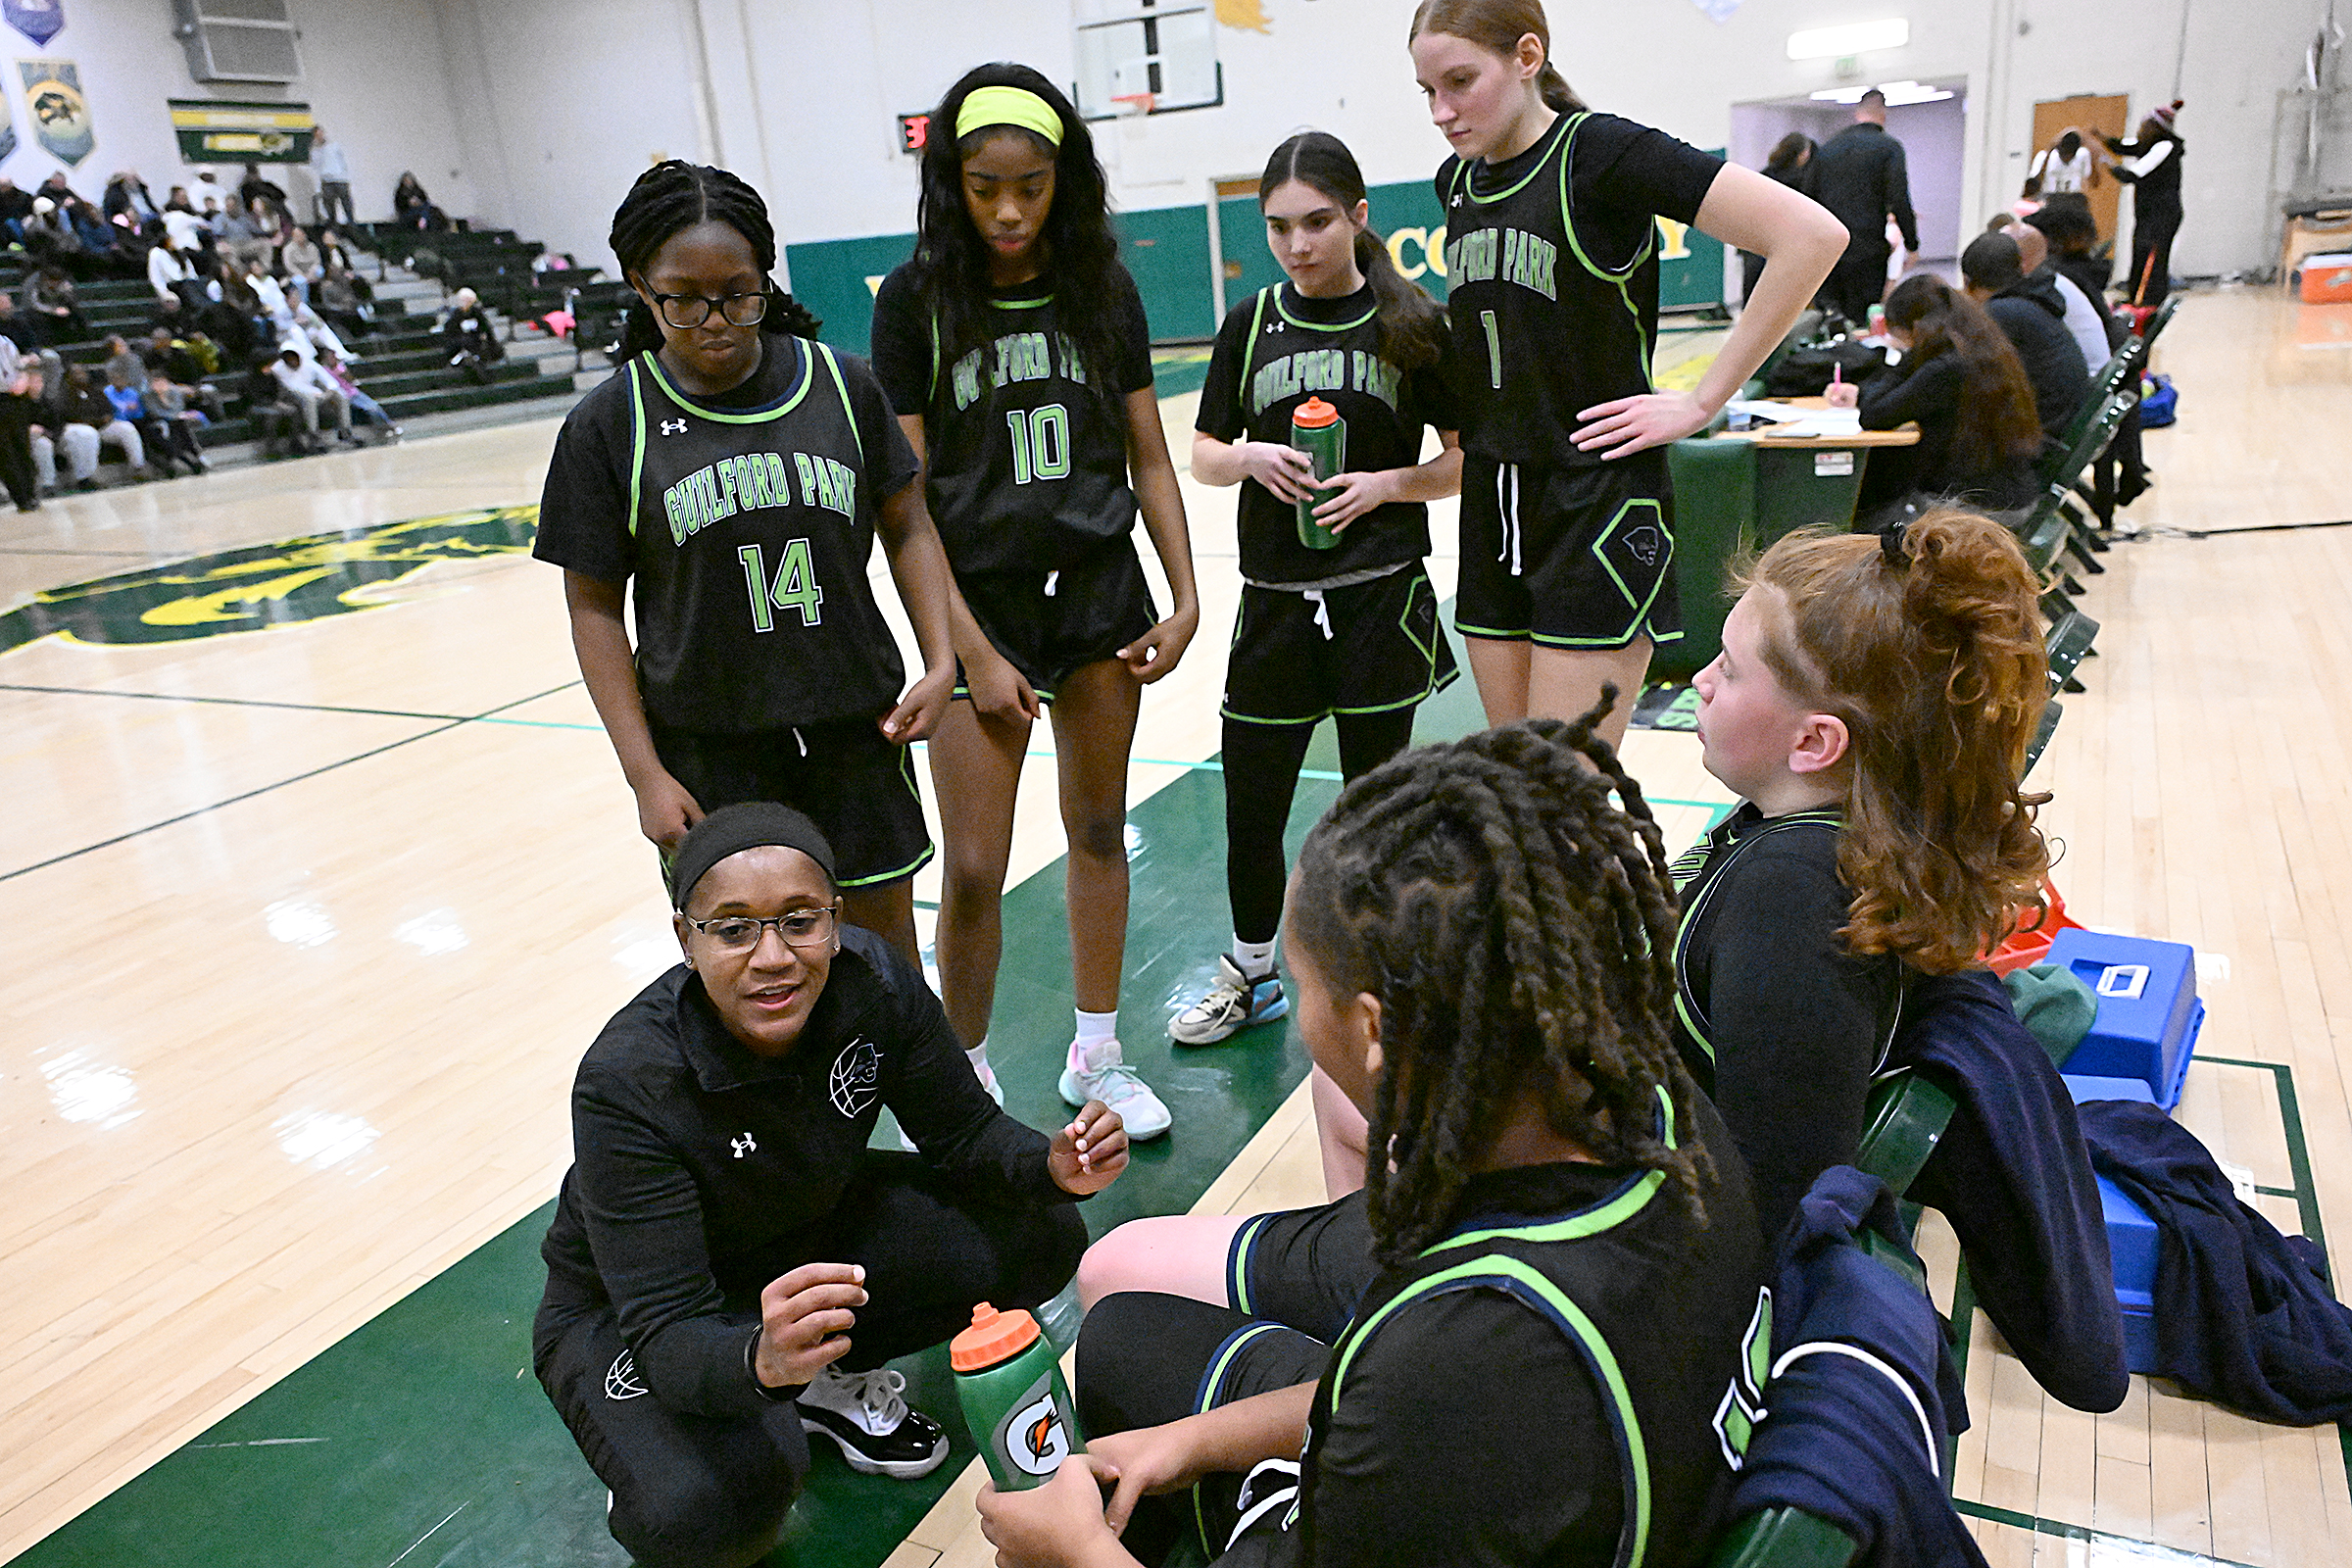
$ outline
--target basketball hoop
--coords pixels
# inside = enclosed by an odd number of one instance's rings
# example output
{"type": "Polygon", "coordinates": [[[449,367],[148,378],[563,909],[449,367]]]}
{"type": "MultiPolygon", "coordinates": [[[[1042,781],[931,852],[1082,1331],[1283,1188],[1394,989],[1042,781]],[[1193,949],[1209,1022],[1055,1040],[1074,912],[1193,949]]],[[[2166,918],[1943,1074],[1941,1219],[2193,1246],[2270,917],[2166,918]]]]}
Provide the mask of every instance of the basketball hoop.
{"type": "Polygon", "coordinates": [[[1144,116],[1152,113],[1155,106],[1155,94],[1147,91],[1129,94],[1113,95],[1109,101],[1118,107],[1117,112],[1122,116],[1144,116]]]}

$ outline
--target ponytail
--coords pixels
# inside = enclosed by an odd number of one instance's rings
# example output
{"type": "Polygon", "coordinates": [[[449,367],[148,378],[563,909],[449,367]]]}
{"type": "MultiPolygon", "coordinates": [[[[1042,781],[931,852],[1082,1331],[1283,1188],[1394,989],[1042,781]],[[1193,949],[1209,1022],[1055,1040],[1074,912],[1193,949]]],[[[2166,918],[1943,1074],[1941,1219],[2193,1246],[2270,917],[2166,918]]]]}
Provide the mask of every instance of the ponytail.
{"type": "Polygon", "coordinates": [[[1853,894],[1842,937],[1855,954],[1894,954],[1923,973],[1955,973],[1970,967],[2010,930],[2018,908],[2037,906],[2049,853],[2034,815],[2050,797],[2022,790],[2023,760],[2047,697],[2047,667],[2034,575],[2010,531],[1985,517],[1959,509],[1938,509],[1883,537],[1804,528],[1778,541],[1740,577],[1738,586],[1769,585],[1780,600],[1765,613],[1764,663],[1798,702],[1840,718],[1850,737],[1840,769],[1847,795],[1838,850],[1840,880],[1853,894]]]}
{"type": "MultiPolygon", "coordinates": [[[[1401,370],[1410,371],[1436,365],[1444,356],[1447,340],[1444,308],[1397,270],[1382,236],[1367,224],[1353,240],[1353,260],[1374,293],[1379,356],[1401,370]]],[[[1296,179],[1336,203],[1345,214],[1367,200],[1367,190],[1358,166],[1344,142],[1327,132],[1306,130],[1288,139],[1269,157],[1259,187],[1260,206],[1283,184],[1296,179]]]]}
{"type": "Polygon", "coordinates": [[[1538,77],[1538,86],[1544,102],[1556,112],[1564,115],[1585,112],[1589,107],[1570,86],[1556,67],[1549,61],[1548,54],[1538,77]]]}
{"type": "Polygon", "coordinates": [[[1400,370],[1410,371],[1433,367],[1443,359],[1447,343],[1446,318],[1443,307],[1397,270],[1384,238],[1368,224],[1353,240],[1354,261],[1375,294],[1378,354],[1400,370]]]}

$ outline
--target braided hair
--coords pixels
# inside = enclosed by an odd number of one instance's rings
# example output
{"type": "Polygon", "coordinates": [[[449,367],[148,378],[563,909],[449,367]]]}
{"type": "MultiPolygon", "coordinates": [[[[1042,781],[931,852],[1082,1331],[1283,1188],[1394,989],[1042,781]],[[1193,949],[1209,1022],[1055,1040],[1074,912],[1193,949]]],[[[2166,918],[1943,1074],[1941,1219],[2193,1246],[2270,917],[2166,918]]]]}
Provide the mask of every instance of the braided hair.
{"type": "MultiPolygon", "coordinates": [[[[668,159],[650,168],[638,177],[614,214],[608,241],[626,280],[639,287],[662,246],[677,234],[708,220],[735,229],[751,247],[763,279],[773,270],[778,255],[775,235],[764,201],[753,187],[729,171],[668,159]]],[[[760,324],[763,331],[815,338],[823,323],[802,305],[768,281],[768,309],[760,324]]],[[[617,360],[623,362],[662,346],[662,327],[642,298],[629,307],[617,360]]]]}
{"type": "Polygon", "coordinates": [[[1678,1127],[1689,1129],[1695,1091],[1671,1039],[1677,910],[1662,837],[1637,786],[1593,728],[1617,697],[1612,687],[1598,708],[1572,723],[1536,719],[1407,753],[1350,783],[1302,846],[1292,902],[1292,940],[1313,956],[1335,998],[1369,993],[1380,1001],[1383,1060],[1370,1112],[1368,1175],[1368,1217],[1382,1262],[1403,1262],[1437,1239],[1516,1087],[1534,1094],[1550,1129],[1608,1163],[1660,1171],[1695,1209],[1712,1162],[1687,1136],[1679,1149],[1658,1133],[1659,1091],[1669,1096],[1678,1127]]]}

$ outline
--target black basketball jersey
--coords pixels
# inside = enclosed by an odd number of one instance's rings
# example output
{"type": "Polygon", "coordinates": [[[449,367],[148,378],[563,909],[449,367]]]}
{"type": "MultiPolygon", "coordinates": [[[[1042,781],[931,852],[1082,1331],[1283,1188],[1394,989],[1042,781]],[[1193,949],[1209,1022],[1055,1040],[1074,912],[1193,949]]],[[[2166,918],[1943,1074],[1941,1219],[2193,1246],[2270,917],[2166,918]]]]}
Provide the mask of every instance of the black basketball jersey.
{"type": "MultiPolygon", "coordinates": [[[[1437,368],[1405,372],[1380,356],[1376,302],[1370,285],[1341,299],[1307,299],[1287,281],[1234,307],[1219,331],[1201,395],[1196,428],[1221,441],[1247,440],[1289,444],[1294,410],[1314,396],[1337,408],[1343,434],[1342,472],[1381,471],[1419,464],[1425,426],[1451,427],[1451,403],[1437,368]]],[[[1393,502],[1351,522],[1335,550],[1312,550],[1298,543],[1295,508],[1252,480],[1240,485],[1238,523],[1242,576],[1252,582],[1272,585],[1306,584],[1419,561],[1430,551],[1425,504],[1393,502]]]]}
{"type": "MultiPolygon", "coordinates": [[[[1704,1098],[1692,1097],[1691,1109],[1717,1169],[1703,1189],[1704,1220],[1665,1188],[1663,1174],[1583,1165],[1541,1166],[1475,1177],[1450,1232],[1407,1264],[1382,1272],[1338,1343],[1314,1396],[1296,1510],[1303,1563],[1359,1559],[1379,1553],[1325,1535],[1337,1525],[1317,1503],[1325,1442],[1358,1379],[1394,1384],[1412,1377],[1412,1367],[1385,1366],[1384,1337],[1408,1341],[1415,1311],[1470,1292],[1501,1314],[1526,1313],[1557,1333],[1590,1381],[1606,1431],[1576,1436],[1599,1453],[1614,1452],[1619,1508],[1592,1497],[1576,1519],[1558,1519],[1546,1498],[1496,1495],[1494,1476],[1505,1467],[1481,1465],[1477,1432],[1462,1434],[1449,1473],[1419,1478],[1419,1504],[1467,1521],[1500,1508],[1514,1511],[1514,1524],[1489,1540],[1464,1539],[1457,1561],[1590,1559],[1592,1524],[1615,1514],[1615,1563],[1654,1568],[1704,1561],[1748,1437],[1738,1389],[1762,1382],[1772,1335],[1764,1253],[1739,1158],[1704,1098]],[[1527,1540],[1520,1521],[1568,1528],[1576,1540],[1527,1540]],[[1570,1206],[1555,1210],[1530,1201],[1564,1197],[1570,1206]]],[[[1494,1365],[1493,1402],[1509,1405],[1519,1368],[1494,1365]]],[[[1678,1132],[1661,1094],[1662,1131],[1674,1142],[1678,1132]]],[[[1587,1478],[1560,1477],[1563,1496],[1587,1478]]]]}
{"type": "Polygon", "coordinates": [[[1498,166],[1448,158],[1435,179],[1446,218],[1445,257],[1464,449],[1503,462],[1549,466],[1597,466],[1601,454],[1581,452],[1570,440],[1582,409],[1647,392],[1659,296],[1655,214],[1690,221],[1719,162],[1649,128],[1611,117],[1580,112],[1561,116],[1533,147],[1498,166]],[[1630,214],[1639,220],[1631,247],[1608,244],[1589,228],[1603,216],[1621,221],[1630,214]],[[1591,163],[1599,172],[1589,181],[1579,143],[1595,136],[1607,145],[1591,163]],[[1579,195],[1595,191],[1585,230],[1578,225],[1579,195]]]}
{"type": "Polygon", "coordinates": [[[1133,528],[1139,509],[1129,480],[1125,394],[1151,385],[1149,334],[1133,284],[1120,272],[1118,297],[1102,301],[1058,303],[1050,277],[990,296],[988,340],[957,355],[942,344],[937,323],[924,313],[907,263],[886,277],[875,298],[876,369],[899,414],[924,417],[927,503],[953,566],[959,575],[1009,569],[1041,574],[1061,568],[1133,528]],[[1119,316],[1124,349],[1120,365],[1086,367],[1057,319],[1072,303],[1119,316]]]}
{"type": "Polygon", "coordinates": [[[774,399],[758,407],[717,407],[696,401],[674,385],[651,351],[636,357],[575,411],[557,446],[537,554],[558,564],[603,577],[607,545],[590,531],[610,524],[551,504],[580,487],[564,470],[582,464],[611,466],[624,493],[629,539],[618,564],[633,583],[639,683],[648,715],[661,724],[713,733],[743,733],[821,720],[878,715],[894,705],[905,679],[898,645],[873,597],[867,569],[882,499],[912,474],[912,460],[862,365],[844,366],[824,345],[777,333],[762,339],[769,361],[756,373],[774,399]],[[863,432],[852,401],[851,379],[861,380],[869,415],[863,432]],[[896,440],[898,455],[867,447],[896,440]]]}

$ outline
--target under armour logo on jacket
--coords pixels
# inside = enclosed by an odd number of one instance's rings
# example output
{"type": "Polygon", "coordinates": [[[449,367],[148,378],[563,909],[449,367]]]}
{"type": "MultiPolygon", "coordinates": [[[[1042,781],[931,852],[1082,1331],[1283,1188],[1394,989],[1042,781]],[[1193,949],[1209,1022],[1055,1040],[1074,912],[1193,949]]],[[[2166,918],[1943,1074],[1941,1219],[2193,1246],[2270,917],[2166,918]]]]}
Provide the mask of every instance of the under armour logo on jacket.
{"type": "Polygon", "coordinates": [[[757,1145],[752,1135],[747,1132],[730,1140],[730,1146],[734,1157],[740,1159],[755,1152],[757,1145]]]}
{"type": "Polygon", "coordinates": [[[664,419],[660,422],[660,431],[663,436],[667,436],[685,433],[688,428],[688,421],[683,417],[675,419],[664,419]]]}

